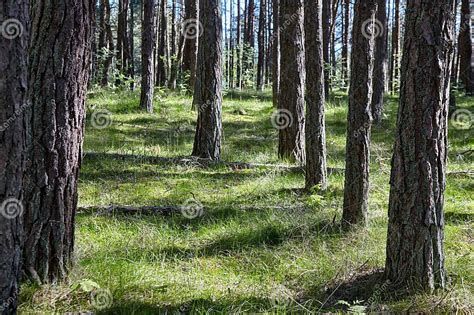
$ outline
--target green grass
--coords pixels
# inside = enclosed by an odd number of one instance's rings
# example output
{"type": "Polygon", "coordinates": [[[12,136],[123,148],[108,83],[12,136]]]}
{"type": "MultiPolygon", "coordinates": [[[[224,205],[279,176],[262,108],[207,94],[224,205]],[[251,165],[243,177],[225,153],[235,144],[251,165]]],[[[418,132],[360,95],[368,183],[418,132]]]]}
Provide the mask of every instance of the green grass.
{"type": "MultiPolygon", "coordinates": [[[[21,295],[21,312],[46,312],[93,311],[122,314],[145,314],[185,312],[203,313],[256,312],[281,313],[335,310],[333,303],[325,303],[333,289],[362,275],[377,273],[384,264],[390,165],[397,106],[395,97],[388,99],[383,124],[374,127],[371,162],[370,221],[367,229],[346,233],[340,231],[338,223],[341,216],[343,189],[343,175],[336,173],[331,176],[328,190],[318,195],[303,194],[304,174],[265,167],[247,170],[236,170],[220,165],[204,168],[194,165],[151,162],[147,157],[167,157],[188,156],[192,150],[196,113],[190,110],[191,98],[175,94],[156,95],[154,115],[144,114],[138,110],[138,94],[125,92],[95,91],[89,95],[87,129],[84,149],[86,154],[81,173],[79,189],[81,206],[132,205],[136,206],[183,205],[191,201],[204,205],[203,216],[190,220],[178,214],[170,216],[141,216],[101,215],[89,212],[78,214],[76,240],[77,262],[65,284],[40,287],[25,283],[21,295]],[[112,303],[103,309],[91,301],[90,282],[111,293],[112,303]],[[106,109],[113,113],[111,126],[100,130],[91,125],[91,116],[99,109],[106,109]]],[[[381,298],[376,300],[375,309],[448,312],[457,310],[465,313],[473,309],[474,187],[472,176],[454,174],[447,177],[446,204],[446,263],[450,279],[448,291],[397,297],[382,290],[381,298]]],[[[224,129],[223,160],[271,164],[284,164],[276,158],[277,132],[272,126],[270,118],[273,111],[269,92],[258,94],[233,92],[226,95],[224,106],[224,129]]],[[[330,167],[344,168],[347,96],[338,92],[327,104],[328,163],[330,167]]],[[[459,153],[474,148],[473,131],[450,128],[449,172],[472,170],[473,155],[459,153]]],[[[474,100],[460,97],[457,106],[474,111],[474,100]]],[[[376,286],[364,289],[366,297],[375,296],[376,286]]],[[[365,302],[348,300],[353,311],[365,302]]],[[[102,291],[95,288],[92,295],[102,291]]]]}

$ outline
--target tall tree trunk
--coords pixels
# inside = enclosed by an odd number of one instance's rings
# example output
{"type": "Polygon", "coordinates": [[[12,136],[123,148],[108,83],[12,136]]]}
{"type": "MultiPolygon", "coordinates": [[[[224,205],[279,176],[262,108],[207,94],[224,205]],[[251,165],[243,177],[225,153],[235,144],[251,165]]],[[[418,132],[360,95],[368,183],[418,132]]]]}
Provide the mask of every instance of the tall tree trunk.
{"type": "Polygon", "coordinates": [[[242,30],[241,21],[241,0],[237,0],[237,25],[236,29],[237,33],[236,35],[237,39],[237,66],[236,70],[237,80],[237,85],[240,90],[242,87],[241,81],[242,79],[242,41],[241,28],[242,30]]]}
{"type": "Polygon", "coordinates": [[[266,15],[266,0],[260,0],[259,28],[258,39],[258,49],[259,53],[258,54],[257,87],[258,90],[263,90],[265,62],[265,37],[266,15]]]}
{"type": "Polygon", "coordinates": [[[343,41],[341,54],[342,62],[342,79],[346,88],[348,85],[349,71],[349,46],[350,38],[349,40],[350,35],[349,31],[350,21],[350,4],[351,6],[350,0],[344,0],[343,9],[344,13],[343,20],[343,41]]]}
{"type": "Polygon", "coordinates": [[[235,88],[235,84],[234,79],[235,81],[234,67],[235,63],[234,38],[233,28],[234,12],[234,1],[230,0],[230,18],[229,16],[230,27],[229,46],[230,60],[229,64],[230,64],[229,82],[229,86],[230,90],[235,88]]]}
{"type": "Polygon", "coordinates": [[[408,0],[405,33],[400,100],[397,123],[397,129],[392,166],[389,206],[389,219],[385,273],[387,278],[394,283],[424,289],[444,288],[446,284],[445,258],[443,246],[444,234],[444,216],[443,209],[446,180],[447,138],[447,120],[452,52],[455,24],[454,18],[455,0],[440,0],[424,1],[408,0]]]}
{"type": "Polygon", "coordinates": [[[330,77],[331,79],[330,70],[330,53],[331,31],[332,4],[332,0],[323,0],[323,11],[322,15],[323,23],[323,50],[325,66],[325,71],[324,75],[325,79],[325,94],[328,98],[330,91],[330,84],[331,86],[330,77]]]}
{"type": "Polygon", "coordinates": [[[194,103],[198,110],[198,116],[193,151],[192,155],[204,158],[209,158],[215,160],[220,160],[222,135],[222,33],[221,0],[207,0],[205,1],[200,1],[200,11],[201,21],[203,25],[203,32],[202,41],[207,44],[199,46],[198,58],[197,79],[195,83],[194,103]]]}
{"type": "Polygon", "coordinates": [[[199,0],[185,0],[185,20],[183,24],[183,32],[185,40],[183,56],[183,64],[182,68],[185,75],[189,75],[189,80],[186,82],[188,87],[189,91],[194,91],[195,78],[196,74],[196,67],[198,47],[199,34],[203,31],[202,26],[198,20],[199,13],[198,12],[199,0]]]}
{"type": "Polygon", "coordinates": [[[177,62],[177,56],[176,33],[176,19],[177,21],[176,12],[176,1],[172,2],[171,24],[171,28],[170,49],[170,60],[171,64],[170,73],[170,79],[168,85],[169,89],[176,89],[176,83],[177,76],[176,74],[178,65],[177,62]]]}
{"type": "Polygon", "coordinates": [[[89,84],[88,88],[91,88],[96,81],[97,77],[98,55],[98,51],[96,35],[97,31],[97,3],[95,2],[93,6],[93,10],[91,14],[92,15],[91,44],[91,52],[90,56],[91,60],[90,65],[90,77],[89,84]]]}
{"type": "Polygon", "coordinates": [[[3,31],[0,37],[0,80],[0,149],[0,268],[0,314],[16,314],[17,300],[19,294],[21,269],[21,252],[23,237],[23,210],[22,193],[25,156],[25,141],[26,129],[24,115],[27,105],[27,89],[28,85],[27,74],[27,57],[29,17],[28,12],[29,5],[27,0],[5,0],[0,6],[0,19],[3,23],[3,31]]]}
{"type": "Polygon", "coordinates": [[[322,0],[305,0],[305,35],[306,47],[311,48],[306,51],[306,123],[306,188],[310,188],[318,184],[324,190],[327,186],[326,146],[325,123],[325,118],[324,69],[324,65],[322,41],[322,0]]]}
{"type": "Polygon", "coordinates": [[[472,65],[474,62],[472,59],[473,53],[472,49],[473,45],[472,40],[471,15],[470,0],[462,0],[461,11],[461,22],[458,42],[460,71],[459,77],[467,94],[474,94],[474,84],[473,69],[472,65]]]}
{"type": "Polygon", "coordinates": [[[131,80],[132,80],[130,84],[130,89],[133,91],[135,88],[134,77],[135,79],[135,50],[134,37],[135,15],[134,17],[135,11],[135,4],[136,6],[135,0],[130,0],[130,7],[129,30],[129,56],[128,75],[131,80]]]}
{"type": "Polygon", "coordinates": [[[154,65],[153,59],[155,44],[155,0],[142,0],[142,10],[143,14],[142,29],[142,72],[141,95],[140,108],[152,114],[153,111],[153,106],[154,72],[153,73],[154,65]]]}
{"type": "Polygon", "coordinates": [[[372,30],[373,34],[376,38],[375,47],[375,55],[373,87],[372,109],[372,113],[374,121],[377,124],[381,122],[382,118],[387,71],[387,37],[386,26],[387,22],[386,5],[386,0],[377,0],[378,4],[375,23],[372,30]]]}
{"type": "Polygon", "coordinates": [[[111,27],[111,20],[110,22],[111,15],[110,0],[101,0],[101,4],[103,9],[104,14],[103,29],[104,35],[106,39],[107,47],[106,55],[104,59],[102,78],[101,82],[101,86],[104,87],[108,86],[109,82],[109,71],[112,64],[114,52],[114,44],[112,32],[111,27]]]}
{"type": "Polygon", "coordinates": [[[278,106],[279,93],[280,85],[280,27],[279,23],[280,15],[280,6],[279,4],[280,0],[273,0],[273,25],[272,48],[273,52],[272,61],[272,85],[273,101],[273,105],[276,109],[278,106]]]}
{"type": "Polygon", "coordinates": [[[356,0],[352,38],[353,38],[351,65],[351,81],[349,93],[349,105],[346,150],[345,184],[342,223],[345,228],[358,224],[362,225],[366,224],[369,192],[370,139],[372,120],[372,111],[371,107],[372,95],[372,79],[374,63],[374,52],[375,40],[373,32],[368,31],[374,27],[367,23],[374,23],[378,0],[356,0]]]}
{"type": "Polygon", "coordinates": [[[168,26],[167,19],[167,8],[166,4],[167,0],[161,0],[160,19],[160,33],[159,31],[160,36],[158,46],[157,74],[157,82],[158,86],[166,86],[167,76],[167,64],[166,60],[167,56],[166,52],[167,48],[167,24],[168,26]]]}
{"type": "Polygon", "coordinates": [[[64,278],[71,264],[74,245],[74,227],[77,204],[77,180],[82,157],[86,92],[89,74],[91,27],[94,0],[65,0],[55,1],[53,6],[51,0],[37,0],[32,7],[32,22],[30,48],[29,71],[30,97],[33,104],[29,113],[27,144],[29,156],[24,193],[25,203],[25,237],[23,268],[26,274],[38,283],[45,282],[55,283],[64,278]]]}
{"type": "Polygon", "coordinates": [[[280,21],[285,21],[285,27],[281,29],[280,35],[281,47],[281,76],[280,83],[279,104],[278,118],[282,121],[288,118],[288,124],[279,127],[279,154],[280,158],[288,158],[303,164],[305,163],[305,148],[304,144],[305,134],[304,109],[305,103],[304,99],[305,81],[305,68],[304,33],[303,0],[280,0],[280,21]]]}
{"type": "Polygon", "coordinates": [[[392,47],[390,67],[390,90],[392,94],[395,93],[396,88],[395,85],[395,80],[397,80],[399,76],[400,43],[400,0],[394,0],[395,4],[394,11],[394,23],[392,29],[392,47]]]}

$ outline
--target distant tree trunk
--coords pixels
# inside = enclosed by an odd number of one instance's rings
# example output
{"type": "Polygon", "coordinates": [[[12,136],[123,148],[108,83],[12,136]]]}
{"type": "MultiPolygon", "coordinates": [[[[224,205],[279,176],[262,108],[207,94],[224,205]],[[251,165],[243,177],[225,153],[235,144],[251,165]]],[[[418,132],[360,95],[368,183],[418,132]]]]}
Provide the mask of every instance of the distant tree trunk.
{"type": "Polygon", "coordinates": [[[455,25],[454,16],[455,0],[438,0],[424,1],[408,0],[405,33],[400,100],[397,123],[397,129],[392,166],[389,206],[389,224],[388,229],[385,274],[390,281],[402,285],[408,284],[414,289],[425,289],[444,288],[446,284],[445,258],[443,246],[444,236],[444,218],[443,209],[446,180],[447,140],[447,119],[452,51],[455,25]]]}
{"type": "Polygon", "coordinates": [[[189,81],[186,82],[188,86],[189,91],[194,91],[194,87],[196,72],[196,67],[198,47],[199,32],[204,30],[199,28],[200,25],[198,21],[198,12],[199,0],[185,0],[185,22],[183,26],[183,32],[185,40],[183,56],[183,72],[189,76],[189,81]],[[196,37],[196,33],[191,32],[194,30],[198,32],[196,37]]]}
{"type": "Polygon", "coordinates": [[[259,28],[258,39],[258,59],[257,82],[257,90],[263,90],[265,67],[265,37],[266,15],[266,0],[260,0],[259,28]]]}
{"type": "Polygon", "coordinates": [[[348,86],[348,80],[349,76],[348,72],[349,68],[349,44],[350,40],[349,39],[350,35],[349,31],[350,19],[350,0],[343,0],[344,2],[343,8],[344,12],[343,21],[343,41],[341,54],[342,62],[342,77],[345,87],[348,86]]]}
{"type": "Polygon", "coordinates": [[[280,21],[285,21],[285,27],[281,29],[280,35],[281,47],[281,72],[279,102],[279,113],[281,120],[288,118],[288,124],[279,130],[279,154],[280,158],[288,158],[303,164],[305,163],[305,145],[304,147],[305,133],[304,108],[305,70],[304,33],[303,0],[280,0],[280,21]]]}
{"type": "Polygon", "coordinates": [[[306,123],[306,188],[309,189],[318,184],[324,190],[327,186],[326,144],[325,125],[325,113],[324,74],[324,65],[322,41],[322,0],[305,0],[305,35],[306,47],[312,47],[306,51],[306,123]]]}
{"type": "Polygon", "coordinates": [[[26,274],[38,283],[55,283],[64,278],[71,264],[74,245],[74,228],[77,205],[77,180],[82,158],[86,91],[89,75],[89,65],[92,15],[94,0],[65,0],[55,1],[53,6],[51,0],[37,0],[31,9],[32,15],[29,68],[30,97],[32,104],[28,119],[29,132],[27,137],[28,155],[27,171],[24,191],[25,205],[25,240],[23,254],[23,268],[26,274]]]}
{"type": "Polygon", "coordinates": [[[141,100],[140,105],[141,109],[145,110],[149,113],[153,113],[153,101],[154,77],[153,70],[154,66],[153,59],[155,43],[155,0],[142,0],[143,11],[142,32],[142,72],[141,95],[141,100]]]}
{"type": "Polygon", "coordinates": [[[114,52],[114,44],[112,32],[111,27],[111,20],[110,22],[111,14],[110,4],[109,0],[101,0],[102,7],[103,9],[104,21],[103,27],[104,35],[106,39],[107,46],[107,50],[103,66],[103,71],[101,83],[101,86],[104,87],[108,86],[109,82],[109,71],[112,64],[114,52]]]}
{"type": "Polygon", "coordinates": [[[331,76],[330,69],[330,53],[331,31],[332,4],[332,0],[323,0],[323,11],[322,15],[323,21],[323,50],[325,66],[325,71],[324,75],[325,79],[325,94],[327,98],[330,92],[330,87],[331,83],[330,80],[331,76]]]}
{"type": "Polygon", "coordinates": [[[192,156],[196,156],[216,160],[220,159],[222,135],[222,33],[221,0],[207,0],[205,1],[200,1],[200,13],[203,29],[202,42],[207,44],[199,46],[198,57],[197,79],[195,83],[194,103],[198,110],[198,117],[192,156]]]}
{"type": "Polygon", "coordinates": [[[378,6],[376,16],[376,22],[373,27],[372,31],[376,37],[375,48],[375,55],[373,87],[372,110],[373,118],[375,123],[380,123],[382,119],[384,101],[384,97],[387,73],[387,37],[386,26],[387,22],[386,5],[386,0],[377,0],[378,6]]]}
{"type": "Polygon", "coordinates": [[[234,37],[233,29],[234,25],[233,23],[234,5],[234,1],[232,0],[230,2],[230,15],[229,19],[230,25],[230,30],[229,46],[230,60],[229,64],[230,68],[229,79],[229,86],[230,90],[235,88],[235,84],[234,79],[235,81],[234,68],[235,60],[234,41],[234,37]]]}
{"type": "Polygon", "coordinates": [[[168,26],[167,17],[167,8],[166,4],[167,0],[161,0],[160,19],[160,30],[159,32],[160,36],[158,46],[157,74],[157,85],[162,87],[166,86],[167,76],[167,69],[166,62],[167,54],[166,56],[167,44],[167,24],[168,26]]]}
{"type": "Polygon", "coordinates": [[[237,39],[237,67],[236,71],[237,79],[237,84],[240,90],[242,87],[242,42],[241,27],[242,29],[241,22],[241,0],[237,0],[237,35],[236,33],[237,39]]]}
{"type": "Polygon", "coordinates": [[[91,60],[90,65],[90,77],[89,84],[88,88],[91,88],[96,81],[97,77],[98,55],[98,50],[96,37],[97,29],[97,22],[96,18],[97,14],[97,3],[94,3],[93,8],[93,10],[91,14],[92,15],[91,36],[91,52],[90,56],[91,60]]]}
{"type": "Polygon", "coordinates": [[[135,0],[130,0],[130,8],[129,29],[129,46],[130,44],[129,53],[129,58],[128,75],[130,79],[132,79],[131,83],[130,84],[130,89],[133,91],[135,88],[134,77],[135,79],[135,53],[134,36],[135,16],[134,18],[135,8],[135,0]]]}
{"type": "Polygon", "coordinates": [[[0,115],[2,124],[0,126],[0,244],[0,314],[16,314],[20,287],[21,263],[21,251],[23,238],[22,195],[24,164],[26,159],[25,152],[25,141],[26,129],[24,117],[25,107],[30,105],[27,102],[27,89],[28,85],[27,74],[27,53],[29,28],[29,1],[23,0],[5,0],[0,6],[0,20],[5,21],[6,17],[13,19],[18,22],[22,33],[14,30],[15,24],[14,20],[10,24],[12,32],[6,31],[10,38],[0,35],[0,83],[0,115]]]}
{"type": "MultiPolygon", "coordinates": [[[[118,24],[117,29],[117,64],[118,68],[122,74],[128,73],[129,53],[129,42],[128,38],[127,21],[129,2],[129,0],[119,0],[118,24]]],[[[120,79],[117,83],[121,84],[120,79]]]]}
{"type": "Polygon", "coordinates": [[[254,26],[255,16],[255,0],[249,0],[247,8],[247,20],[246,25],[247,25],[246,29],[245,38],[245,43],[251,47],[252,48],[254,48],[255,44],[255,30],[254,26]]]}
{"type": "Polygon", "coordinates": [[[368,30],[367,21],[374,21],[378,0],[356,0],[352,38],[353,38],[351,65],[351,81],[349,93],[349,104],[346,151],[345,185],[342,223],[345,228],[358,224],[362,225],[366,223],[369,192],[370,139],[372,120],[372,111],[371,107],[372,95],[372,79],[374,63],[374,54],[375,38],[368,30]]]}
{"type": "Polygon", "coordinates": [[[465,90],[467,94],[474,94],[474,84],[473,71],[472,66],[473,62],[472,58],[473,54],[472,47],[473,47],[471,30],[471,17],[470,0],[462,0],[461,13],[461,24],[460,28],[458,44],[460,63],[460,72],[459,76],[465,90]]]}
{"type": "Polygon", "coordinates": [[[395,84],[395,80],[397,80],[399,75],[399,69],[400,47],[400,0],[394,0],[395,5],[394,22],[392,29],[392,49],[390,67],[390,90],[393,95],[396,89],[395,84]]]}
{"type": "Polygon", "coordinates": [[[276,109],[278,106],[279,93],[280,83],[280,27],[279,23],[280,15],[279,9],[281,8],[279,4],[280,0],[273,0],[273,32],[272,41],[273,39],[272,46],[273,50],[272,63],[272,83],[273,101],[273,105],[276,109]]]}
{"type": "Polygon", "coordinates": [[[176,34],[176,1],[172,2],[171,24],[171,28],[170,49],[170,60],[171,64],[170,75],[170,79],[168,85],[169,89],[176,89],[176,83],[177,76],[176,74],[178,65],[177,64],[177,57],[176,34]]]}

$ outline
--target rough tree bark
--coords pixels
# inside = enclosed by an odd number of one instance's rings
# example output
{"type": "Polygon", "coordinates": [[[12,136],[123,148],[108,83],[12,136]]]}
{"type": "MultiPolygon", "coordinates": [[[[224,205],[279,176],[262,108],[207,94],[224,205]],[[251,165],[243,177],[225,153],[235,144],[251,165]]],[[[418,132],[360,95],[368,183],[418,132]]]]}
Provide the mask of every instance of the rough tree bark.
{"type": "Polygon", "coordinates": [[[143,0],[142,5],[143,9],[142,34],[142,72],[141,95],[140,108],[152,114],[153,110],[154,70],[153,72],[154,65],[153,59],[155,44],[155,24],[154,26],[155,18],[155,0],[143,0]]]}
{"type": "Polygon", "coordinates": [[[188,91],[194,91],[194,86],[196,71],[196,67],[199,35],[197,37],[192,28],[194,27],[195,32],[197,27],[198,35],[199,33],[198,10],[199,2],[198,0],[186,0],[185,5],[185,21],[183,31],[184,36],[185,40],[183,56],[183,63],[182,67],[185,74],[189,74],[189,80],[187,81],[188,91]]]}
{"type": "Polygon", "coordinates": [[[74,225],[77,206],[77,179],[82,157],[86,91],[89,73],[91,28],[91,14],[94,1],[90,0],[38,0],[33,3],[29,64],[30,97],[33,105],[28,112],[28,134],[27,138],[28,156],[27,169],[24,193],[25,203],[25,238],[23,268],[26,274],[38,283],[50,282],[54,283],[64,278],[71,263],[74,246],[74,225]]]}
{"type": "Polygon", "coordinates": [[[193,103],[198,110],[198,115],[196,131],[192,155],[215,160],[219,160],[221,152],[222,130],[222,34],[221,0],[208,0],[204,1],[200,1],[199,9],[203,30],[202,41],[207,45],[200,45],[198,53],[197,73],[193,103]]]}
{"type": "Polygon", "coordinates": [[[280,32],[281,54],[281,68],[279,102],[279,119],[289,122],[279,128],[279,154],[280,158],[286,158],[305,164],[305,148],[304,144],[305,134],[304,102],[305,79],[305,68],[304,31],[303,0],[280,0],[280,21],[286,26],[281,28],[280,32]]]}
{"type": "Polygon", "coordinates": [[[459,60],[460,70],[459,77],[467,94],[474,94],[474,82],[472,64],[473,63],[472,58],[473,54],[472,47],[471,20],[470,0],[462,0],[461,11],[461,21],[458,44],[459,54],[459,60]]]}
{"type": "Polygon", "coordinates": [[[306,54],[306,123],[306,188],[310,188],[318,184],[324,190],[327,186],[326,143],[325,126],[325,119],[324,66],[322,40],[322,0],[305,0],[305,32],[306,54]]]}
{"type": "Polygon", "coordinates": [[[21,271],[21,249],[23,237],[22,196],[23,176],[25,156],[25,127],[24,112],[27,105],[27,53],[29,20],[28,11],[29,5],[27,0],[5,0],[0,5],[0,19],[3,31],[0,35],[0,83],[0,314],[15,314],[17,307],[17,299],[20,287],[19,283],[21,271]]]}
{"type": "Polygon", "coordinates": [[[386,31],[387,17],[386,8],[387,10],[386,0],[377,0],[378,6],[376,16],[376,21],[372,31],[376,37],[375,42],[375,57],[373,81],[372,115],[375,123],[380,123],[382,118],[387,71],[387,47],[388,49],[387,40],[388,36],[386,31]]]}
{"type": "Polygon", "coordinates": [[[372,111],[371,107],[372,95],[372,79],[374,63],[374,52],[375,40],[370,24],[374,22],[378,0],[356,0],[355,5],[355,10],[352,36],[353,40],[351,63],[351,76],[349,94],[349,107],[347,132],[345,182],[342,224],[346,228],[356,225],[366,225],[369,189],[370,138],[372,121],[372,111]]]}
{"type": "Polygon", "coordinates": [[[276,109],[278,107],[278,103],[280,83],[280,25],[279,21],[280,17],[279,8],[279,4],[280,0],[273,0],[273,24],[272,47],[273,52],[272,59],[272,87],[273,101],[273,105],[276,109]]]}
{"type": "Polygon", "coordinates": [[[446,179],[447,139],[447,118],[449,99],[450,76],[455,24],[454,18],[455,0],[440,0],[424,1],[408,0],[405,32],[400,101],[397,123],[397,129],[392,166],[389,206],[389,221],[387,242],[386,277],[394,283],[402,285],[409,284],[418,289],[433,289],[437,287],[445,287],[446,281],[445,260],[443,247],[444,231],[444,219],[443,208],[446,179]]]}

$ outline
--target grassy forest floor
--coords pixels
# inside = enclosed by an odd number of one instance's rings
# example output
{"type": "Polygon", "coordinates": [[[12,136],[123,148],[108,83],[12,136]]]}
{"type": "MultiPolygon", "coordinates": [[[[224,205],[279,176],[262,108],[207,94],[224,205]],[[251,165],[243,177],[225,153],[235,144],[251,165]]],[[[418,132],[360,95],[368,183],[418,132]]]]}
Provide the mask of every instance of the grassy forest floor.
{"type": "MultiPolygon", "coordinates": [[[[59,312],[95,310],[106,313],[127,314],[150,314],[168,312],[220,313],[239,312],[319,312],[340,309],[363,311],[369,303],[372,310],[453,311],[468,312],[474,310],[474,233],[473,154],[474,130],[449,129],[449,159],[445,208],[446,216],[446,265],[450,280],[449,289],[432,294],[394,295],[388,284],[380,282],[380,273],[384,265],[390,164],[398,100],[389,98],[382,124],[374,127],[371,162],[370,221],[367,229],[343,234],[339,227],[343,195],[343,172],[332,172],[328,190],[310,195],[303,191],[304,173],[297,169],[262,166],[249,169],[220,164],[202,166],[195,161],[173,163],[173,158],[189,155],[192,149],[196,113],[190,110],[191,97],[162,93],[156,96],[154,115],[138,111],[139,93],[104,91],[94,91],[89,94],[85,155],[79,186],[80,207],[89,207],[78,215],[76,226],[76,264],[67,283],[42,288],[27,283],[22,287],[20,312],[59,312]],[[148,206],[181,206],[191,204],[204,206],[202,217],[188,219],[179,213],[168,215],[132,215],[99,213],[90,207],[115,205],[148,206]],[[110,126],[98,130],[90,118],[101,109],[106,109],[112,113],[110,126]],[[171,159],[152,159],[158,156],[171,159]]],[[[223,160],[277,165],[288,164],[277,159],[277,130],[273,128],[270,117],[273,111],[270,92],[258,94],[227,93],[224,103],[224,125],[223,160]]],[[[347,103],[347,94],[334,94],[327,106],[327,129],[328,163],[331,168],[344,168],[347,103]]],[[[458,106],[474,112],[474,99],[458,97],[458,106]]]]}

